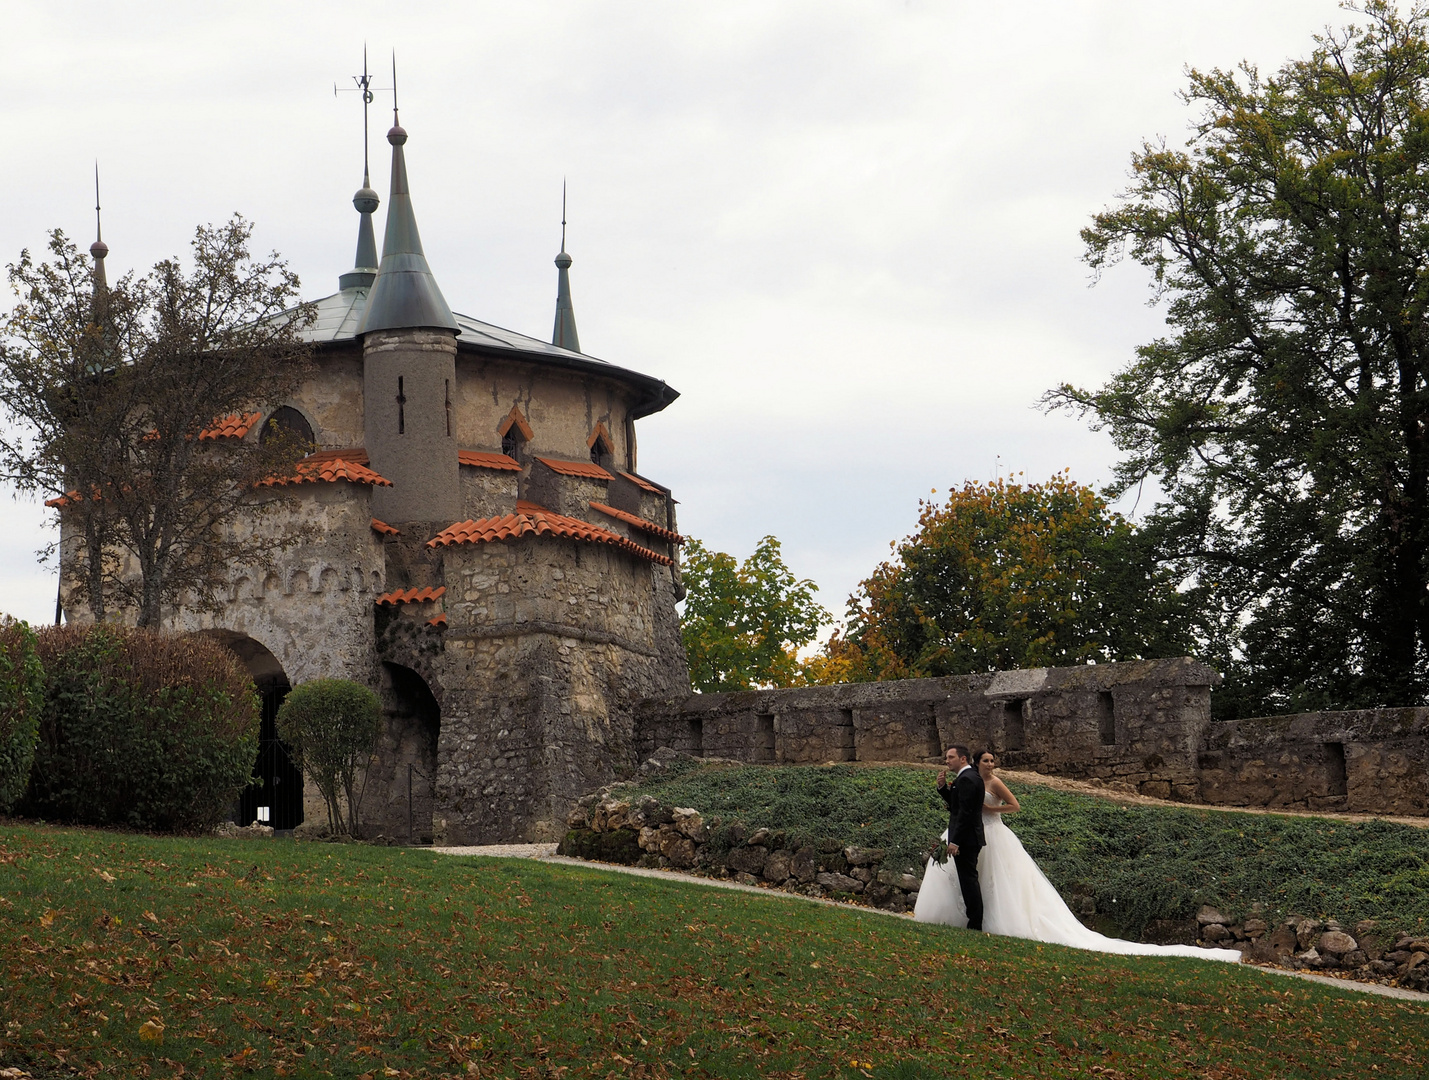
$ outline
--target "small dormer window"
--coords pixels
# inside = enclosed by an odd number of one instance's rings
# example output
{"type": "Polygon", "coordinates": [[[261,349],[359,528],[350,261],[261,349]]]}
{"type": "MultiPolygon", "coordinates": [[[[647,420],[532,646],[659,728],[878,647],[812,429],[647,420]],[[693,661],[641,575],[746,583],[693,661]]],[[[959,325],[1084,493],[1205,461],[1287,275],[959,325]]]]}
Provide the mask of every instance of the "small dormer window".
{"type": "Polygon", "coordinates": [[[501,449],[503,454],[516,460],[521,460],[524,442],[521,438],[519,430],[513,425],[502,438],[501,449]]]}
{"type": "Polygon", "coordinates": [[[526,443],[530,442],[533,436],[533,432],[518,406],[513,407],[496,431],[501,439],[502,453],[519,462],[524,461],[526,443]]]}
{"type": "Polygon", "coordinates": [[[597,424],[589,440],[590,458],[592,463],[608,469],[612,467],[614,458],[613,445],[604,422],[597,424]]]}

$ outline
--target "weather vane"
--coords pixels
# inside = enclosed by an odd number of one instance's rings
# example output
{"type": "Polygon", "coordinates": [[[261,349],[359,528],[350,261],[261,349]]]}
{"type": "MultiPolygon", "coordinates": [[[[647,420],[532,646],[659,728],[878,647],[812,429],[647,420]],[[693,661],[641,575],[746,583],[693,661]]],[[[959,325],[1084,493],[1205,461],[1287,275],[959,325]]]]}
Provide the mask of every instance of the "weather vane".
{"type": "MultiPolygon", "coordinates": [[[[369,155],[368,108],[375,100],[375,90],[386,89],[372,86],[373,77],[368,70],[367,50],[364,44],[363,65],[363,74],[352,76],[355,87],[341,87],[334,83],[334,96],[342,92],[360,92],[363,104],[364,136],[364,186],[369,186],[369,170],[368,165],[369,155]]],[[[394,85],[392,89],[395,109],[395,52],[394,55],[394,85]]]]}

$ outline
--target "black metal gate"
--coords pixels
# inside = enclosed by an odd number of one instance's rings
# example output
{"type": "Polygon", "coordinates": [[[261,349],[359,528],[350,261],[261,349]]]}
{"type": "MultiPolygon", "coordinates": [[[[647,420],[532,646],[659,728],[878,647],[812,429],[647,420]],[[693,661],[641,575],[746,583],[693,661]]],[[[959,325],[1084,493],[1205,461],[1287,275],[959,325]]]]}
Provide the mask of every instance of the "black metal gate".
{"type": "Polygon", "coordinates": [[[260,782],[245,789],[240,799],[237,824],[245,826],[257,821],[271,826],[277,831],[291,830],[303,822],[303,788],[302,775],[293,764],[286,746],[278,737],[275,720],[278,710],[290,688],[286,682],[260,687],[262,711],[259,749],[253,772],[254,779],[260,782]]]}

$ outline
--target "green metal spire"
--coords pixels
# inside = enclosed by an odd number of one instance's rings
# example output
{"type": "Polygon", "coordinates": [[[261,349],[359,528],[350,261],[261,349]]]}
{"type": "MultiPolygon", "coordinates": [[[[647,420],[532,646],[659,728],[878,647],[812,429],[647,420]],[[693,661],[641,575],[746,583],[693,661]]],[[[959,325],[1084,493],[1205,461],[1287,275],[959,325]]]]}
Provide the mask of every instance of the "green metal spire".
{"type": "Polygon", "coordinates": [[[94,260],[93,280],[92,321],[97,325],[102,325],[107,289],[107,280],[104,261],[109,250],[103,241],[100,217],[100,195],[98,165],[96,160],[95,166],[96,212],[96,241],[90,246],[90,253],[94,260]]]}
{"type": "Polygon", "coordinates": [[[380,205],[380,199],[370,184],[367,110],[374,98],[370,88],[371,78],[367,70],[367,54],[364,46],[364,74],[355,78],[363,99],[364,133],[364,177],[362,186],[353,197],[353,204],[360,214],[359,233],[353,271],[340,275],[339,286],[342,290],[371,286],[377,276],[378,263],[372,215],[380,205]]]}
{"type": "Polygon", "coordinates": [[[385,329],[422,328],[447,329],[458,332],[456,321],[433,276],[424,254],[411,201],[403,147],[409,136],[398,121],[394,60],[394,124],[386,137],[393,148],[391,182],[383,250],[378,272],[369,294],[359,334],[385,329]]]}
{"type": "Polygon", "coordinates": [[[574,352],[581,352],[579,343],[570,291],[569,269],[573,261],[565,249],[566,209],[566,188],[563,180],[561,251],[554,261],[558,271],[558,290],[552,344],[574,352]]]}

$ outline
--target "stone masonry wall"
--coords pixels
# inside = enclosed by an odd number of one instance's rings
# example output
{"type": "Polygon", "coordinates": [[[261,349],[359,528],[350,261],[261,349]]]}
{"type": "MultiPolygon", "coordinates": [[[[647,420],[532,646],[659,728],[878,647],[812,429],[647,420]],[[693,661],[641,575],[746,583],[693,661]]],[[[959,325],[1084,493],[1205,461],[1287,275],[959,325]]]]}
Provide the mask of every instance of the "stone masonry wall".
{"type": "Polygon", "coordinates": [[[964,743],[973,749],[993,747],[1007,767],[1132,784],[1145,795],[1196,799],[1198,752],[1210,719],[1210,689],[1221,677],[1203,663],[1184,658],[1055,669],[1039,669],[956,677],[719,694],[642,702],[637,710],[636,750],[644,758],[659,748],[755,763],[815,763],[849,761],[937,761],[948,744],[964,743]]]}
{"type": "Polygon", "coordinates": [[[1406,708],[1300,714],[1217,723],[1210,727],[1199,760],[1202,794],[1206,802],[1227,805],[1293,807],[1411,815],[1429,814],[1429,708],[1406,708]]]}
{"type": "Polygon", "coordinates": [[[448,623],[440,665],[441,707],[434,817],[438,842],[475,843],[522,838],[559,838],[567,812],[580,796],[629,772],[635,764],[633,703],[652,696],[689,691],[684,655],[671,649],[678,638],[657,628],[657,617],[673,611],[673,600],[658,593],[671,588],[667,570],[609,547],[543,537],[443,549],[448,623]]]}

